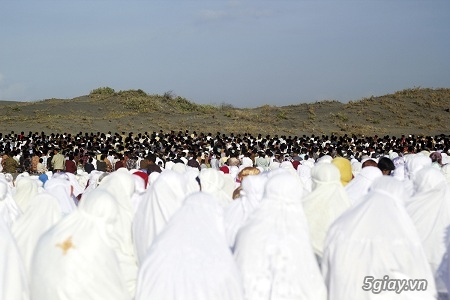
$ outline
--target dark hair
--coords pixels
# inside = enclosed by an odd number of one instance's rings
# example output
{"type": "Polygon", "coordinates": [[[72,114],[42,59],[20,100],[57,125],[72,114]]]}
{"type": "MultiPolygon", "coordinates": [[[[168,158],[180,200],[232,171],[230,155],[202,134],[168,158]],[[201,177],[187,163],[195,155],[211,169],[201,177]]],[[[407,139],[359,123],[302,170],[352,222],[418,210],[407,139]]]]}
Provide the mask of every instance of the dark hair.
{"type": "Polygon", "coordinates": [[[381,171],[390,170],[390,171],[395,170],[395,166],[391,159],[390,159],[386,157],[381,157],[383,158],[380,158],[377,165],[378,167],[381,171]]]}

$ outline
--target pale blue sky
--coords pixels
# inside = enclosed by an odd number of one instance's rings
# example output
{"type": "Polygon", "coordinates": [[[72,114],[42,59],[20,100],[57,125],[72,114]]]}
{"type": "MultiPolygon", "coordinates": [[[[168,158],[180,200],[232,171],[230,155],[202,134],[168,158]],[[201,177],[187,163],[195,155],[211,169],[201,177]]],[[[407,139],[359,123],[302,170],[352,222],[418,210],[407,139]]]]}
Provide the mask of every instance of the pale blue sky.
{"type": "Polygon", "coordinates": [[[351,1],[253,0],[164,1],[108,0],[73,1],[0,0],[0,100],[32,101],[53,98],[71,98],[88,94],[95,88],[108,86],[118,90],[141,89],[150,94],[163,94],[166,90],[200,104],[231,104],[237,107],[255,107],[263,105],[285,105],[324,100],[347,101],[386,94],[417,86],[435,88],[450,86],[450,1],[428,0],[351,1]]]}

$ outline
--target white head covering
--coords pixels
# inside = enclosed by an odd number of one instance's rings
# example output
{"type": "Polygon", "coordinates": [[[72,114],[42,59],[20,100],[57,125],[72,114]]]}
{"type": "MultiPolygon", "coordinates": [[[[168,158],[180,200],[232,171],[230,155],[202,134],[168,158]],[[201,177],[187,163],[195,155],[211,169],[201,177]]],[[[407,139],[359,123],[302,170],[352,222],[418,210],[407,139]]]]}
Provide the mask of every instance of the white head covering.
{"type": "Polygon", "coordinates": [[[138,284],[136,300],[156,299],[175,300],[179,299],[188,300],[243,300],[242,285],[236,264],[226,243],[223,226],[223,211],[214,196],[201,192],[189,195],[185,200],[181,208],[177,211],[161,233],[156,239],[149,251],[139,271],[138,284]]]}
{"type": "Polygon", "coordinates": [[[445,287],[437,272],[447,248],[447,243],[446,238],[447,230],[450,225],[450,188],[446,183],[445,177],[439,170],[432,167],[425,167],[415,173],[413,185],[416,187],[416,193],[412,196],[410,201],[407,206],[407,210],[415,225],[422,241],[425,253],[435,276],[437,287],[439,292],[443,291],[445,287]]]}
{"type": "Polygon", "coordinates": [[[326,299],[327,292],[311,247],[308,228],[301,201],[302,195],[301,183],[299,179],[285,171],[273,175],[268,178],[261,206],[255,211],[246,224],[237,234],[234,253],[243,278],[245,294],[246,299],[326,299]]]}
{"type": "Polygon", "coordinates": [[[441,172],[444,174],[444,178],[445,177],[448,184],[449,186],[450,184],[450,164],[447,164],[442,167],[441,172]]]}
{"type": "Polygon", "coordinates": [[[302,182],[306,193],[304,194],[310,193],[312,190],[311,169],[311,167],[301,164],[297,166],[297,172],[302,182]]]}
{"type": "Polygon", "coordinates": [[[59,204],[58,199],[49,193],[44,191],[31,198],[29,206],[26,212],[12,225],[11,230],[16,240],[18,248],[21,254],[27,273],[30,274],[32,257],[38,241],[42,234],[48,230],[62,218],[61,208],[59,204]]]}
{"type": "Polygon", "coordinates": [[[0,219],[2,219],[8,227],[9,229],[13,223],[22,215],[22,213],[16,202],[14,200],[12,194],[11,189],[8,183],[4,179],[0,179],[0,219]]]}
{"type": "Polygon", "coordinates": [[[28,284],[27,275],[14,238],[9,229],[2,218],[0,218],[0,295],[0,299],[9,300],[9,299],[20,300],[30,300],[30,294],[28,284]]]}
{"type": "Polygon", "coordinates": [[[172,170],[165,170],[149,188],[147,193],[134,217],[133,224],[133,236],[137,257],[139,262],[143,261],[154,239],[163,229],[174,213],[179,209],[186,195],[186,185],[182,175],[172,170]]]}
{"type": "Polygon", "coordinates": [[[414,182],[415,174],[420,170],[425,167],[431,166],[432,160],[431,162],[431,158],[422,154],[412,154],[405,156],[406,164],[406,175],[407,173],[406,187],[409,194],[412,195],[415,193],[415,188],[413,182],[414,182]]]}
{"type": "Polygon", "coordinates": [[[314,166],[311,171],[313,186],[312,192],[306,196],[303,201],[304,212],[308,221],[312,245],[315,253],[319,258],[322,257],[325,240],[329,226],[345,211],[351,206],[350,201],[346,192],[340,181],[340,173],[338,168],[332,164],[321,163],[314,166]]]}
{"type": "Polygon", "coordinates": [[[225,183],[224,178],[224,174],[221,172],[211,168],[202,169],[199,175],[201,187],[201,191],[214,195],[218,199],[220,206],[224,207],[228,206],[232,201],[232,197],[227,193],[223,190],[225,183]]]}
{"type": "Polygon", "coordinates": [[[264,186],[267,181],[267,177],[262,174],[254,175],[245,176],[241,184],[242,185],[241,196],[233,201],[225,210],[224,215],[225,227],[228,244],[232,249],[234,246],[235,238],[238,231],[245,223],[249,217],[259,206],[263,196],[264,186]]]}
{"type": "Polygon", "coordinates": [[[358,203],[368,192],[371,185],[376,178],[383,176],[382,171],[377,167],[371,166],[367,166],[362,168],[360,173],[354,178],[345,186],[345,190],[347,193],[351,203],[354,205],[358,203]]]}
{"type": "Polygon", "coordinates": [[[46,181],[44,185],[44,189],[49,193],[57,198],[59,202],[61,209],[61,213],[64,215],[70,214],[72,212],[77,208],[73,199],[71,195],[72,190],[72,186],[70,181],[68,177],[64,177],[65,174],[61,175],[61,176],[56,178],[54,177],[46,181]]]}
{"type": "Polygon", "coordinates": [[[80,185],[75,175],[69,172],[64,173],[67,175],[73,188],[73,192],[72,194],[76,197],[83,193],[85,188],[80,185]]]}
{"type": "Polygon", "coordinates": [[[351,163],[352,168],[352,172],[354,178],[355,177],[361,172],[362,167],[362,163],[356,160],[351,163]]]}
{"type": "Polygon", "coordinates": [[[416,230],[404,207],[407,196],[403,183],[389,176],[381,176],[375,180],[369,192],[359,204],[349,209],[332,224],[328,233],[322,263],[322,272],[328,288],[329,300],[356,299],[360,300],[371,299],[433,299],[437,296],[433,276],[416,230]],[[366,276],[372,276],[376,279],[382,280],[386,275],[391,279],[423,279],[428,281],[427,291],[401,291],[401,297],[394,291],[382,291],[376,295],[370,291],[364,291],[362,287],[366,276]]]}
{"type": "Polygon", "coordinates": [[[317,159],[317,163],[331,163],[333,159],[332,156],[328,155],[325,155],[317,159]]]}
{"type": "Polygon", "coordinates": [[[16,179],[16,185],[13,197],[15,201],[20,208],[22,212],[26,212],[29,205],[29,200],[36,195],[39,191],[39,185],[37,181],[33,179],[28,176],[16,179]]]}
{"type": "Polygon", "coordinates": [[[97,189],[89,194],[85,201],[83,207],[66,217],[43,235],[39,241],[33,258],[31,280],[30,286],[34,300],[124,299],[129,300],[131,296],[126,288],[125,281],[114,248],[116,247],[113,226],[119,209],[113,196],[104,190],[97,189]]]}
{"type": "MultiPolygon", "coordinates": [[[[127,287],[131,295],[134,295],[136,286],[137,268],[137,264],[134,246],[132,236],[132,221],[134,216],[132,208],[131,199],[135,190],[135,184],[132,176],[126,168],[120,168],[102,179],[97,189],[105,190],[112,194],[118,205],[118,215],[114,223],[114,231],[117,235],[118,251],[116,251],[121,269],[124,275],[127,287]]],[[[84,206],[83,199],[80,203],[80,207],[84,206]]]]}
{"type": "Polygon", "coordinates": [[[393,177],[401,181],[404,181],[406,178],[406,172],[405,161],[404,157],[400,156],[393,159],[393,163],[395,167],[395,170],[393,170],[393,177]]]}

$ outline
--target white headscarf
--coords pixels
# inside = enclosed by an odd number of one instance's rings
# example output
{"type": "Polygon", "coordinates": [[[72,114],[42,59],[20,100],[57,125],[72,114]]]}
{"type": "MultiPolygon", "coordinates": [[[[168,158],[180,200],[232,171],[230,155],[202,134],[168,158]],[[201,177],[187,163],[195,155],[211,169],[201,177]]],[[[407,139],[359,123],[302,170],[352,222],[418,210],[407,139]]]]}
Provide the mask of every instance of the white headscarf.
{"type": "Polygon", "coordinates": [[[5,300],[13,299],[16,300],[30,300],[30,293],[28,285],[27,275],[14,238],[9,229],[2,218],[0,218],[0,293],[0,299],[5,300]]]}
{"type": "Polygon", "coordinates": [[[267,181],[267,177],[263,174],[253,175],[245,176],[241,184],[242,184],[241,197],[236,199],[225,209],[224,216],[225,227],[227,239],[230,248],[234,248],[235,238],[238,231],[245,223],[250,216],[259,206],[263,196],[264,186],[267,181]]]}
{"type": "Polygon", "coordinates": [[[302,181],[305,191],[305,196],[308,192],[309,194],[312,190],[312,189],[311,169],[312,168],[306,165],[300,164],[297,168],[297,172],[301,181],[302,181]]]}
{"type": "Polygon", "coordinates": [[[439,292],[444,291],[445,287],[437,272],[447,248],[447,243],[446,238],[447,234],[447,230],[450,225],[450,188],[446,183],[445,177],[439,170],[430,166],[423,168],[415,174],[413,183],[416,188],[416,193],[412,196],[410,201],[407,206],[407,210],[415,225],[422,241],[425,253],[435,276],[437,287],[439,292]]]}
{"type": "Polygon", "coordinates": [[[251,216],[246,224],[237,234],[234,252],[235,258],[242,274],[246,299],[326,299],[327,295],[326,289],[311,247],[308,228],[301,201],[302,195],[301,183],[299,179],[285,171],[276,173],[268,178],[262,202],[258,210],[251,216]]]}
{"type": "Polygon", "coordinates": [[[126,287],[125,280],[114,249],[116,248],[113,225],[119,209],[113,196],[104,190],[98,189],[91,192],[85,200],[84,206],[63,219],[43,235],[39,241],[33,258],[31,278],[31,292],[34,300],[122,299],[127,300],[132,298],[126,287]]]}
{"type": "Polygon", "coordinates": [[[224,174],[221,172],[211,168],[201,170],[199,175],[201,187],[201,191],[214,195],[218,200],[220,205],[225,208],[232,202],[232,197],[227,193],[224,190],[225,183],[224,178],[224,174]]]}
{"type": "Polygon", "coordinates": [[[433,277],[417,232],[404,206],[407,197],[403,183],[389,176],[381,176],[375,180],[369,192],[359,204],[349,209],[334,222],[330,228],[326,240],[322,262],[322,272],[328,288],[329,300],[356,299],[360,300],[371,299],[436,299],[437,294],[433,277]],[[427,291],[402,291],[400,295],[393,291],[383,291],[379,294],[375,294],[370,291],[364,291],[362,287],[366,276],[371,276],[382,281],[385,275],[392,279],[423,279],[428,281],[427,291]]]}
{"type": "Polygon", "coordinates": [[[61,208],[59,204],[58,199],[49,193],[44,191],[31,198],[29,206],[26,212],[12,225],[11,230],[16,240],[18,248],[24,263],[27,273],[30,274],[32,257],[37,243],[42,234],[48,230],[62,218],[61,208]]]}
{"type": "Polygon", "coordinates": [[[67,215],[73,212],[77,208],[73,198],[72,197],[72,186],[70,181],[67,176],[62,175],[56,178],[54,177],[46,181],[44,185],[44,189],[49,193],[57,198],[59,202],[61,208],[61,212],[63,215],[67,215]]]}
{"type": "Polygon", "coordinates": [[[13,195],[14,200],[20,208],[22,212],[26,212],[29,205],[29,200],[36,195],[39,191],[39,185],[37,181],[27,176],[28,177],[23,177],[16,179],[16,186],[13,195]]]}
{"type": "Polygon", "coordinates": [[[165,170],[149,188],[138,210],[135,215],[133,222],[133,237],[138,261],[142,263],[154,239],[163,229],[174,213],[179,209],[186,195],[186,185],[182,174],[169,170],[165,170]]]}
{"type": "Polygon", "coordinates": [[[158,299],[173,300],[181,299],[186,300],[243,300],[242,287],[237,267],[226,242],[223,226],[223,209],[219,206],[218,201],[210,194],[199,192],[190,195],[185,200],[181,208],[177,211],[161,233],[155,240],[146,257],[139,271],[138,284],[136,300],[158,299]]]}
{"type": "Polygon", "coordinates": [[[377,167],[371,166],[367,166],[362,168],[360,173],[354,178],[345,186],[345,190],[347,193],[351,203],[354,205],[358,203],[368,192],[370,187],[376,178],[383,176],[382,171],[377,167]]]}
{"type": "Polygon", "coordinates": [[[345,190],[340,181],[340,173],[338,168],[332,164],[326,164],[322,163],[314,166],[311,171],[313,186],[312,192],[306,196],[303,201],[304,211],[307,219],[313,248],[316,255],[321,259],[323,252],[323,248],[328,230],[329,226],[345,211],[351,206],[349,198],[345,190]]]}
{"type": "MultiPolygon", "coordinates": [[[[131,200],[135,190],[135,184],[131,173],[125,168],[120,168],[102,179],[97,189],[101,190],[105,190],[112,194],[117,203],[119,208],[117,217],[114,223],[114,230],[118,237],[119,251],[116,252],[119,260],[120,266],[125,277],[126,284],[132,296],[135,292],[137,273],[137,260],[136,258],[132,235],[132,222],[134,215],[131,200]]],[[[80,202],[82,207],[84,205],[83,200],[80,202]]]]}
{"type": "Polygon", "coordinates": [[[15,201],[14,201],[10,187],[6,180],[0,179],[0,219],[2,219],[9,229],[13,223],[23,214],[15,201]]]}
{"type": "Polygon", "coordinates": [[[426,167],[431,166],[432,161],[430,157],[422,154],[410,154],[405,156],[406,164],[406,175],[407,173],[406,187],[409,194],[409,195],[413,195],[415,192],[414,182],[415,174],[423,168],[426,167]]]}

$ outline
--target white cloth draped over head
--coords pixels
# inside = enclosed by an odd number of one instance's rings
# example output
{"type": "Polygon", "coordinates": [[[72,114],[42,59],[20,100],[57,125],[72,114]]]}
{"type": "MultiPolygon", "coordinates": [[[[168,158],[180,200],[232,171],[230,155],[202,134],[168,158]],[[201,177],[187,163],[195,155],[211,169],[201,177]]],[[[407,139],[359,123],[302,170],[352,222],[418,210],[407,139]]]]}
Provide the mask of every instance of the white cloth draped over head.
{"type": "Polygon", "coordinates": [[[446,183],[445,178],[439,170],[430,166],[421,169],[415,175],[413,183],[416,188],[416,192],[412,197],[406,208],[416,227],[423,244],[424,250],[433,272],[435,276],[437,287],[439,292],[446,290],[444,284],[438,275],[437,271],[441,263],[447,248],[448,236],[447,231],[450,225],[450,188],[446,183]]]}
{"type": "Polygon", "coordinates": [[[223,210],[212,195],[202,192],[190,194],[185,200],[182,206],[173,216],[160,235],[156,238],[139,270],[138,286],[135,300],[157,299],[162,300],[175,300],[179,299],[188,300],[238,300],[243,299],[242,284],[236,264],[226,242],[223,225],[223,210]]]}
{"type": "MultiPolygon", "coordinates": [[[[118,237],[119,249],[116,253],[118,257],[121,269],[124,274],[127,286],[132,296],[135,292],[137,273],[137,261],[132,236],[132,222],[134,217],[131,200],[135,190],[135,185],[132,177],[133,175],[125,168],[119,168],[119,169],[111,173],[101,180],[97,189],[109,191],[113,195],[118,205],[118,214],[113,225],[118,237]]],[[[80,206],[83,206],[84,199],[80,202],[80,206]]]]}
{"type": "Polygon", "coordinates": [[[345,211],[351,206],[350,201],[346,192],[340,181],[340,173],[338,168],[332,164],[322,164],[315,165],[312,169],[311,173],[313,184],[313,191],[304,197],[303,204],[305,215],[308,221],[308,226],[310,231],[311,243],[315,253],[318,257],[322,257],[323,249],[329,226],[345,211]]]}
{"type": "Polygon", "coordinates": [[[450,185],[450,164],[447,164],[442,167],[441,171],[444,175],[444,176],[446,179],[448,185],[450,185]]]}
{"type": "Polygon", "coordinates": [[[216,199],[218,199],[220,205],[225,208],[227,206],[233,201],[231,195],[230,195],[224,191],[225,182],[224,179],[224,174],[221,172],[211,168],[201,170],[199,175],[201,187],[201,191],[214,195],[216,199]]]}
{"type": "Polygon", "coordinates": [[[298,177],[292,175],[284,170],[269,177],[266,185],[262,203],[237,234],[234,251],[235,258],[243,278],[245,299],[327,299],[327,291],[311,246],[308,228],[302,205],[302,194],[301,183],[298,177]]]}
{"type": "Polygon", "coordinates": [[[133,222],[133,238],[138,262],[142,263],[154,239],[163,229],[174,213],[178,210],[187,194],[186,189],[186,184],[183,175],[171,170],[165,170],[149,188],[138,210],[135,215],[133,222]]]}
{"type": "Polygon", "coordinates": [[[33,179],[29,177],[23,177],[16,180],[16,186],[13,192],[13,197],[15,201],[21,210],[22,212],[26,212],[29,205],[29,200],[36,195],[39,191],[39,185],[37,181],[33,179]]]}
{"type": "Polygon", "coordinates": [[[126,300],[132,298],[126,287],[124,278],[114,249],[116,240],[113,225],[119,209],[113,196],[104,190],[98,189],[91,192],[85,200],[84,206],[64,218],[42,236],[37,245],[33,259],[30,285],[33,300],[37,300],[122,299],[126,300]]]}
{"type": "Polygon", "coordinates": [[[395,168],[395,170],[393,170],[393,177],[401,181],[403,181],[408,178],[407,177],[406,171],[405,160],[403,156],[398,156],[392,160],[394,164],[395,168]]]}
{"type": "Polygon", "coordinates": [[[25,269],[14,239],[9,229],[4,220],[0,218],[0,299],[5,300],[30,300],[30,294],[28,285],[28,281],[25,269]]]}
{"type": "Polygon", "coordinates": [[[28,275],[30,274],[31,264],[33,254],[38,241],[42,234],[48,230],[62,218],[61,208],[57,198],[45,191],[31,198],[29,206],[26,212],[12,225],[11,229],[12,233],[16,240],[18,248],[24,263],[28,275]]]}
{"type": "Polygon", "coordinates": [[[369,299],[436,299],[437,294],[432,273],[416,229],[404,206],[407,196],[403,183],[389,176],[382,176],[375,180],[369,192],[360,203],[346,211],[331,225],[326,240],[322,262],[322,272],[328,288],[329,300],[356,299],[360,300],[369,299]],[[386,275],[391,279],[424,279],[428,282],[426,291],[402,291],[400,295],[393,291],[382,291],[378,294],[362,290],[365,276],[372,276],[376,279],[382,280],[386,275]]]}
{"type": "Polygon", "coordinates": [[[63,215],[67,215],[71,213],[77,209],[76,205],[72,196],[72,186],[70,181],[68,177],[60,176],[62,177],[52,178],[46,181],[44,185],[44,190],[57,198],[61,208],[61,212],[63,215]]]}
{"type": "Polygon", "coordinates": [[[425,167],[431,166],[432,160],[431,162],[431,158],[422,154],[410,154],[405,156],[406,166],[406,172],[407,176],[406,183],[406,187],[409,194],[409,195],[413,195],[415,193],[414,180],[416,173],[425,167]]]}
{"type": "Polygon", "coordinates": [[[6,180],[0,179],[0,219],[2,219],[8,227],[9,229],[13,223],[22,215],[22,212],[13,198],[11,189],[9,185],[6,180]]]}
{"type": "Polygon", "coordinates": [[[354,205],[358,204],[368,192],[370,187],[375,180],[383,175],[381,171],[378,167],[371,166],[367,166],[362,168],[360,173],[354,178],[345,186],[345,190],[349,198],[351,204],[354,205]]]}
{"type": "Polygon", "coordinates": [[[229,247],[233,249],[237,232],[245,223],[250,216],[259,206],[263,196],[265,183],[267,182],[267,178],[265,174],[251,175],[244,177],[242,184],[241,196],[233,201],[224,211],[224,218],[226,235],[229,247]]]}
{"type": "Polygon", "coordinates": [[[77,197],[84,192],[85,187],[82,187],[79,183],[76,176],[74,174],[67,172],[68,173],[64,173],[68,176],[69,180],[70,181],[73,188],[73,190],[72,194],[76,197],[77,197]]]}
{"type": "Polygon", "coordinates": [[[303,184],[305,192],[305,195],[311,192],[313,190],[312,189],[311,169],[312,168],[306,165],[300,164],[299,166],[298,164],[297,170],[296,170],[299,176],[299,177],[303,184]]]}

